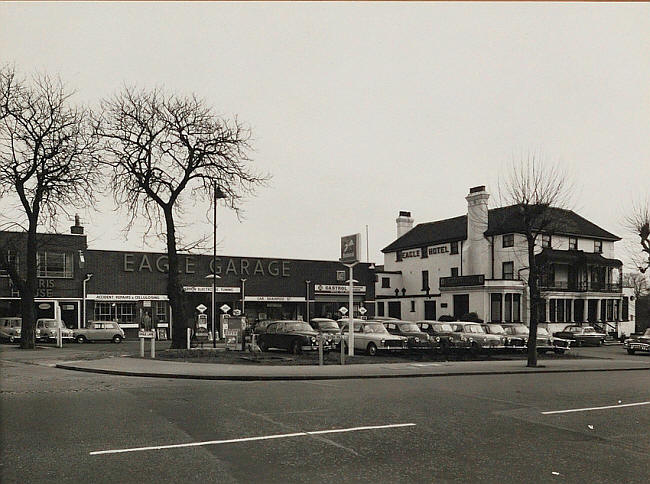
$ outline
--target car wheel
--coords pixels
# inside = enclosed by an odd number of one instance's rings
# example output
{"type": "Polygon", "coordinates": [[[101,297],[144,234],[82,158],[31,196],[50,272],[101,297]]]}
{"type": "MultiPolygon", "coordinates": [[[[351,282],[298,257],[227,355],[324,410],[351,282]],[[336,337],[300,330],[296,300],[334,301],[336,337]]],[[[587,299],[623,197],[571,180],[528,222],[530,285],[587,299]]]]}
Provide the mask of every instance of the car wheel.
{"type": "Polygon", "coordinates": [[[15,340],[14,336],[10,336],[9,338],[9,342],[12,343],[16,342],[15,341],[15,340]]]}
{"type": "Polygon", "coordinates": [[[635,354],[635,350],[633,349],[627,349],[627,353],[630,355],[634,355],[635,354]]]}
{"type": "Polygon", "coordinates": [[[377,348],[375,344],[373,343],[369,343],[366,349],[366,354],[369,356],[375,356],[377,353],[377,348]]]}
{"type": "Polygon", "coordinates": [[[264,340],[262,340],[258,342],[258,345],[261,351],[265,352],[269,350],[269,348],[267,344],[264,340]]]}
{"type": "Polygon", "coordinates": [[[299,340],[293,340],[290,345],[289,349],[291,354],[297,355],[301,353],[302,351],[301,345],[299,340]]]}
{"type": "Polygon", "coordinates": [[[75,339],[78,344],[82,344],[86,342],[87,341],[85,336],[81,335],[80,335],[75,338],[77,339],[75,339]]]}
{"type": "Polygon", "coordinates": [[[123,338],[119,335],[115,335],[112,339],[112,342],[116,344],[117,344],[121,343],[122,339],[123,338]]]}

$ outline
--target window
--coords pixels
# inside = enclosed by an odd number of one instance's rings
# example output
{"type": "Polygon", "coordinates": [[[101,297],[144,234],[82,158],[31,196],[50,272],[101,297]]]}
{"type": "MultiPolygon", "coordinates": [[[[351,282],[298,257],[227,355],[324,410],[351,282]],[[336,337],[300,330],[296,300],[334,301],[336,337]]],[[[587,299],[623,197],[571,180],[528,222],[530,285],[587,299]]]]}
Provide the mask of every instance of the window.
{"type": "Polygon", "coordinates": [[[512,320],[512,298],[513,294],[505,294],[504,303],[504,321],[507,322],[511,322],[512,320]]]}
{"type": "Polygon", "coordinates": [[[558,299],[557,301],[557,305],[556,310],[557,308],[556,320],[559,324],[565,322],[565,315],[566,317],[565,308],[565,300],[563,299],[558,299]]]}
{"type": "Polygon", "coordinates": [[[455,242],[451,242],[450,247],[450,254],[458,254],[459,252],[459,245],[458,241],[453,241],[455,242]]]}
{"type": "Polygon", "coordinates": [[[427,270],[423,270],[422,273],[422,291],[428,291],[429,289],[429,271],[427,270]]]}
{"type": "Polygon", "coordinates": [[[421,254],[421,258],[428,258],[428,254],[427,247],[422,247],[420,250],[421,254]]]}
{"type": "Polygon", "coordinates": [[[164,301],[152,301],[152,308],[154,317],[154,321],[158,323],[167,323],[167,313],[166,309],[167,303],[164,301]]]}
{"type": "Polygon", "coordinates": [[[384,302],[377,302],[377,316],[383,316],[385,315],[384,310],[384,306],[385,308],[384,302]]]}
{"type": "MultiPolygon", "coordinates": [[[[19,271],[19,256],[11,251],[9,249],[6,256],[8,258],[6,259],[7,263],[11,264],[13,263],[15,267],[16,271],[19,271]]],[[[3,277],[8,276],[8,272],[5,270],[0,269],[0,277],[3,277]]]]}
{"type": "Polygon", "coordinates": [[[577,238],[573,237],[569,237],[569,250],[577,250],[578,246],[577,242],[577,238]]]}
{"type": "Polygon", "coordinates": [[[460,274],[459,273],[458,267],[452,267],[451,270],[451,275],[452,277],[456,277],[460,274]]]}
{"type": "Polygon", "coordinates": [[[413,312],[415,312],[416,308],[415,310],[415,302],[416,301],[412,300],[409,302],[411,303],[411,307],[410,311],[413,312]]]}
{"type": "Polygon", "coordinates": [[[519,294],[513,294],[513,307],[512,311],[513,313],[512,317],[514,322],[520,322],[521,320],[520,309],[520,301],[521,295],[519,294]]]}
{"type": "Polygon", "coordinates": [[[550,299],[549,302],[549,322],[554,323],[556,322],[556,300],[554,299],[550,299]]]}
{"type": "Polygon", "coordinates": [[[37,277],[64,278],[73,278],[73,256],[69,253],[59,253],[55,252],[39,251],[37,254],[37,277]]]}
{"type": "Polygon", "coordinates": [[[491,322],[501,322],[501,312],[502,294],[491,294],[491,322]]]}
{"type": "Polygon", "coordinates": [[[344,282],[346,279],[346,271],[343,270],[339,271],[337,269],[337,281],[340,282],[344,282]]]}
{"type": "Polygon", "coordinates": [[[514,279],[514,262],[512,261],[502,262],[502,279],[506,279],[510,280],[514,279]]]}
{"type": "Polygon", "coordinates": [[[504,234],[502,238],[502,247],[506,248],[507,247],[513,247],[514,245],[514,234],[504,234]]]}
{"type": "Polygon", "coordinates": [[[597,253],[602,253],[602,241],[598,240],[597,240],[595,241],[594,242],[594,252],[597,253]]]}
{"type": "Polygon", "coordinates": [[[390,288],[390,278],[388,277],[382,277],[382,288],[390,288]]]}
{"type": "Polygon", "coordinates": [[[402,256],[402,252],[398,250],[396,253],[396,262],[402,261],[403,260],[402,256]]]}
{"type": "Polygon", "coordinates": [[[544,248],[551,248],[551,235],[546,234],[542,234],[541,239],[541,246],[544,248]]]}
{"type": "Polygon", "coordinates": [[[99,320],[113,320],[117,319],[119,323],[130,323],[135,321],[135,303],[133,302],[116,303],[102,302],[96,302],[94,308],[94,319],[99,320]]]}

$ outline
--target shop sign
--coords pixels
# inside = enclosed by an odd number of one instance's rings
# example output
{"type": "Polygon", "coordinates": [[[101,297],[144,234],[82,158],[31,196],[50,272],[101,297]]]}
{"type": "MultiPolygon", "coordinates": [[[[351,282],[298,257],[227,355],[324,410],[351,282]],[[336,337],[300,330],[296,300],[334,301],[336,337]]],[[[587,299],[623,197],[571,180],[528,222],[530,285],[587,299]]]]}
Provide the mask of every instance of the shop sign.
{"type": "Polygon", "coordinates": [[[484,280],[485,278],[483,274],[476,275],[459,276],[445,277],[441,277],[439,281],[439,287],[442,288],[454,287],[469,286],[480,286],[484,285],[484,280]]]}
{"type": "Polygon", "coordinates": [[[117,294],[88,294],[86,298],[90,300],[105,301],[133,301],[156,300],[166,300],[168,299],[167,295],[139,295],[117,294]]]}
{"type": "MultiPolygon", "coordinates": [[[[212,293],[212,286],[183,286],[183,291],[187,293],[212,293]]],[[[240,293],[240,288],[238,287],[215,287],[215,293],[240,293]]]]}
{"type": "MultiPolygon", "coordinates": [[[[333,285],[319,284],[315,284],[314,289],[315,287],[315,292],[334,293],[345,293],[349,292],[349,285],[333,285]]],[[[366,286],[353,286],[353,292],[360,293],[366,293],[366,286]]]]}
{"type": "Polygon", "coordinates": [[[347,314],[348,310],[346,307],[342,306],[343,307],[339,308],[339,312],[343,315],[345,316],[347,314]]]}
{"type": "Polygon", "coordinates": [[[431,255],[449,252],[448,248],[445,244],[444,246],[428,247],[428,254],[431,255]]]}
{"type": "Polygon", "coordinates": [[[45,310],[51,309],[50,308],[50,304],[48,303],[42,303],[38,305],[38,309],[45,310]]]}
{"type": "Polygon", "coordinates": [[[346,262],[350,263],[359,261],[360,249],[360,233],[354,234],[341,237],[341,254],[340,261],[345,263],[346,262]]]}
{"type": "Polygon", "coordinates": [[[408,258],[421,257],[421,253],[420,249],[412,249],[410,250],[405,250],[401,251],[401,257],[404,258],[408,258]]]}
{"type": "Polygon", "coordinates": [[[196,308],[200,313],[204,313],[207,308],[205,305],[201,304],[199,304],[196,308]]]}
{"type": "Polygon", "coordinates": [[[364,307],[360,307],[358,311],[361,315],[365,315],[365,314],[367,311],[364,307]]]}
{"type": "Polygon", "coordinates": [[[220,309],[223,313],[227,313],[231,308],[226,304],[223,304],[220,308],[220,309]]]}
{"type": "Polygon", "coordinates": [[[295,297],[273,296],[246,296],[244,301],[257,302],[305,302],[305,297],[295,297]]]}

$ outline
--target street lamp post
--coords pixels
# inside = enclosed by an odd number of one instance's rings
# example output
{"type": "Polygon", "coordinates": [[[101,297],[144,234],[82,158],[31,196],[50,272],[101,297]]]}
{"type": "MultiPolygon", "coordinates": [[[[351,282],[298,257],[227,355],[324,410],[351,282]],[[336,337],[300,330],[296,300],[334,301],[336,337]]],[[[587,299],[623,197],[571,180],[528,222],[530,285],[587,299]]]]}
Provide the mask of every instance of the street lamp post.
{"type": "Polygon", "coordinates": [[[306,321],[309,322],[310,320],[309,295],[309,285],[311,281],[306,279],[305,284],[306,282],[306,321]]]}
{"type": "Polygon", "coordinates": [[[206,279],[212,279],[211,304],[211,308],[212,330],[213,348],[216,348],[216,344],[215,321],[215,303],[216,283],[216,279],[220,279],[220,276],[213,271],[213,273],[206,276],[206,279]]]}
{"type": "Polygon", "coordinates": [[[216,279],[220,278],[216,273],[216,245],[217,241],[216,237],[217,221],[217,204],[219,199],[226,197],[219,187],[216,180],[213,180],[213,189],[214,193],[213,208],[213,249],[212,270],[212,274],[211,276],[213,280],[212,289],[212,322],[213,344],[213,348],[216,348],[215,319],[215,293],[216,279]]]}
{"type": "MultiPolygon", "coordinates": [[[[84,329],[85,328],[87,323],[86,318],[86,304],[87,292],[86,285],[88,281],[92,278],[94,274],[92,273],[87,273],[85,278],[83,281],[83,302],[82,321],[84,329]]],[[[78,330],[82,327],[78,323],[78,330]]]]}
{"type": "Polygon", "coordinates": [[[241,278],[241,285],[242,283],[241,290],[241,306],[242,316],[245,316],[245,283],[247,279],[245,278],[241,278]]]}

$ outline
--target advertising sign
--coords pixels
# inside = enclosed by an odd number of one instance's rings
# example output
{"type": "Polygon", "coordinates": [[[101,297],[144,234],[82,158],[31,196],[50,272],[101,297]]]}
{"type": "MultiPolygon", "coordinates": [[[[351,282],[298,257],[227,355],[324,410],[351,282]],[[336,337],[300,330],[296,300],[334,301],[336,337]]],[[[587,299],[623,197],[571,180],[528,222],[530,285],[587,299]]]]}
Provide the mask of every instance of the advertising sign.
{"type": "Polygon", "coordinates": [[[344,236],[341,237],[341,256],[340,261],[350,263],[359,261],[360,249],[360,233],[344,236]]]}
{"type": "Polygon", "coordinates": [[[147,331],[143,330],[140,330],[138,333],[138,337],[141,338],[154,338],[154,331],[152,330],[147,331]]]}
{"type": "MultiPolygon", "coordinates": [[[[315,292],[332,293],[336,293],[340,294],[349,292],[349,285],[342,285],[320,284],[315,284],[314,288],[315,292]]],[[[353,286],[353,291],[356,293],[366,293],[366,286],[353,286]]]]}

